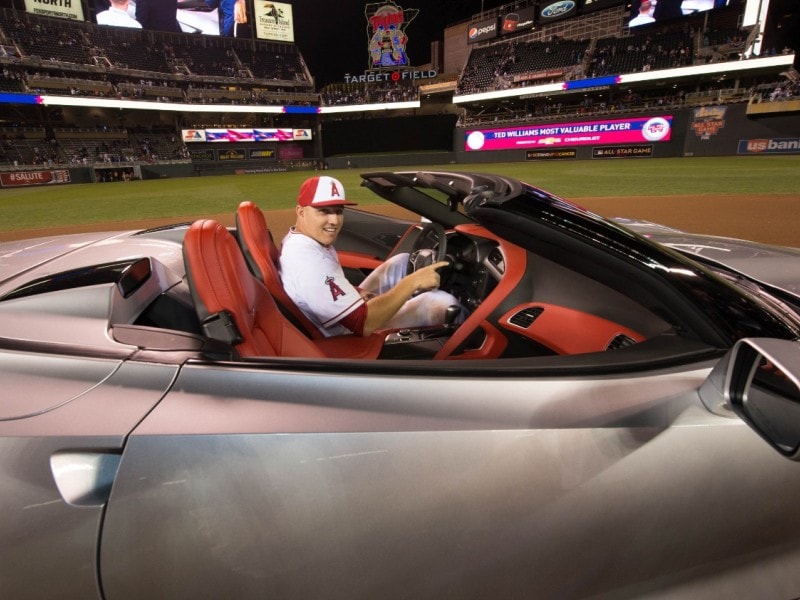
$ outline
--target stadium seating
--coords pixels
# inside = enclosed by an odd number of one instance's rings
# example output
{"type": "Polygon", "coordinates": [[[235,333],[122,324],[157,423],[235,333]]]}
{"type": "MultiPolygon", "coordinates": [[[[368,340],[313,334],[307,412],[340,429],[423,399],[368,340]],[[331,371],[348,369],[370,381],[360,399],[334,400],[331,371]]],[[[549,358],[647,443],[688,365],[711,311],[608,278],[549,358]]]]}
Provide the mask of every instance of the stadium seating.
{"type": "Polygon", "coordinates": [[[54,63],[60,62],[81,65],[94,64],[83,34],[84,29],[83,24],[61,19],[46,19],[18,11],[2,10],[0,14],[0,27],[5,34],[19,49],[23,55],[54,63]]]}
{"type": "Polygon", "coordinates": [[[670,32],[655,36],[647,33],[623,38],[612,38],[601,40],[594,51],[588,75],[592,77],[613,74],[673,68],[691,65],[694,61],[694,38],[683,32],[670,32]]]}
{"type": "MultiPolygon", "coordinates": [[[[380,104],[422,99],[421,83],[413,81],[332,84],[317,91],[297,44],[96,26],[92,23],[40,16],[9,8],[0,8],[0,58],[4,59],[0,91],[201,104],[307,105],[380,104]]],[[[468,59],[459,73],[442,74],[456,81],[456,96],[534,85],[740,59],[754,32],[739,27],[743,3],[734,1],[729,7],[667,25],[628,31],[625,10],[597,11],[603,19],[578,18],[469,46],[468,59]]],[[[749,96],[744,91],[766,83],[774,91],[777,72],[739,76],[733,91],[727,89],[728,81],[680,82],[668,91],[658,87],[546,97],[510,98],[502,102],[461,104],[458,111],[461,124],[600,115],[618,111],[645,110],[653,106],[685,107],[714,101],[745,102],[749,96]]],[[[103,146],[103,139],[76,142],[64,132],[48,135],[46,145],[30,137],[5,136],[0,165],[93,162],[97,160],[174,160],[188,155],[182,143],[155,143],[144,155],[137,137],[131,131],[108,152],[93,149],[103,146]]],[[[232,127],[257,125],[315,127],[315,122],[268,117],[258,122],[233,123],[199,118],[193,123],[187,114],[183,127],[232,127]]],[[[39,117],[14,123],[20,127],[42,126],[39,117]]],[[[64,115],[55,110],[48,118],[57,126],[64,115]]],[[[509,5],[485,14],[499,16],[509,5]]],[[[333,118],[358,118],[357,112],[333,118]]],[[[526,4],[525,0],[512,4],[516,9],[526,4]]],[[[171,136],[181,133],[173,124],[171,136]]]]}

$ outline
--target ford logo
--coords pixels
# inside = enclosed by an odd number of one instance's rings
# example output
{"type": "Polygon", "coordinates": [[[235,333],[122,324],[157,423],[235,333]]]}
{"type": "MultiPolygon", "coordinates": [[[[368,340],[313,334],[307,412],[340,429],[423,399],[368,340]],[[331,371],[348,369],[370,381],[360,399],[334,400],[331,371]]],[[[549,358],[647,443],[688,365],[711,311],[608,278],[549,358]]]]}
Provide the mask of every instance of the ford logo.
{"type": "Polygon", "coordinates": [[[562,0],[547,6],[541,10],[541,16],[545,18],[551,18],[563,15],[575,9],[576,3],[572,0],[562,0]]]}

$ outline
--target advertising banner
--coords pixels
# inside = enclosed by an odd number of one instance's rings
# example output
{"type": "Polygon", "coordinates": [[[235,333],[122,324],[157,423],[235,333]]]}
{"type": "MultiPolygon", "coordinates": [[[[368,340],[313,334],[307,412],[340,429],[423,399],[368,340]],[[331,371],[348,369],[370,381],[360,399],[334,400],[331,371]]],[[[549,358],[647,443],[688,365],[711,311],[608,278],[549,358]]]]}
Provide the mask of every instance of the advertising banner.
{"type": "Polygon", "coordinates": [[[212,161],[216,160],[214,150],[208,149],[201,150],[190,150],[189,153],[192,161],[212,161]]]}
{"type": "Polygon", "coordinates": [[[498,37],[498,22],[497,18],[493,18],[474,23],[471,23],[468,27],[468,44],[489,40],[498,37]]]}
{"type": "Polygon", "coordinates": [[[725,126],[725,117],[727,110],[727,106],[711,106],[693,109],[692,114],[693,117],[690,126],[698,138],[702,140],[708,140],[712,137],[717,135],[725,126]]]}
{"type": "Polygon", "coordinates": [[[241,160],[245,160],[245,152],[242,150],[231,149],[227,150],[218,150],[218,158],[220,161],[241,160]]]}
{"type": "Polygon", "coordinates": [[[540,80],[553,79],[564,75],[564,68],[559,68],[557,69],[552,69],[534,72],[526,72],[513,75],[512,79],[515,83],[540,80]]]}
{"type": "Polygon", "coordinates": [[[278,147],[278,155],[279,159],[284,160],[294,160],[303,158],[303,152],[302,147],[295,145],[290,146],[282,147],[278,147]]]}
{"type": "Polygon", "coordinates": [[[647,116],[623,119],[588,121],[489,129],[469,130],[465,131],[465,151],[502,150],[587,145],[600,145],[633,144],[644,142],[668,142],[671,138],[672,122],[673,116],[647,116]]]}
{"type": "Polygon", "coordinates": [[[273,148],[268,148],[264,149],[249,149],[249,159],[272,159],[276,158],[276,150],[273,148]]]}
{"type": "Polygon", "coordinates": [[[256,1],[254,5],[256,37],[260,39],[272,40],[286,42],[294,42],[293,20],[292,5],[290,4],[278,2],[266,2],[256,1]]]}
{"type": "Polygon", "coordinates": [[[83,21],[84,15],[82,7],[82,3],[78,0],[72,1],[67,0],[65,1],[55,2],[43,0],[25,0],[25,8],[26,12],[37,15],[51,17],[57,17],[83,21]]]}
{"type": "Polygon", "coordinates": [[[562,149],[544,149],[526,150],[526,160],[543,160],[566,159],[572,159],[577,158],[577,150],[574,148],[566,148],[562,149]]]}
{"type": "Polygon", "coordinates": [[[0,173],[0,184],[3,187],[12,187],[40,185],[70,183],[71,181],[69,170],[49,170],[47,171],[28,171],[22,172],[0,173]]]}
{"type": "Polygon", "coordinates": [[[737,154],[796,154],[800,153],[800,138],[765,138],[761,139],[744,139],[739,141],[737,154]]]}
{"type": "Polygon", "coordinates": [[[577,2],[574,0],[559,0],[542,4],[538,18],[538,23],[543,24],[558,20],[576,16],[577,14],[577,2]]]}
{"type": "Polygon", "coordinates": [[[501,17],[500,22],[501,26],[499,31],[500,35],[505,35],[524,32],[534,29],[535,11],[535,7],[529,7],[517,11],[508,13],[501,17]]]}
{"type": "Polygon", "coordinates": [[[204,129],[197,130],[193,129],[187,130],[183,129],[182,132],[182,138],[183,142],[206,142],[206,133],[204,129]]]}
{"type": "Polygon", "coordinates": [[[597,147],[592,149],[592,158],[620,158],[643,157],[652,157],[654,148],[652,144],[650,145],[639,145],[617,146],[597,147]]]}

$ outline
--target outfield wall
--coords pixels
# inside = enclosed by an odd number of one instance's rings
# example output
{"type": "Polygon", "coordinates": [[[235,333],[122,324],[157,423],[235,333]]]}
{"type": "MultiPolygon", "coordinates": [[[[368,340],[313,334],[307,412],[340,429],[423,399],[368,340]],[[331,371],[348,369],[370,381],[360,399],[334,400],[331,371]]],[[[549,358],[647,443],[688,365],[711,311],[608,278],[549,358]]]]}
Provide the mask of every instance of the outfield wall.
{"type": "Polygon", "coordinates": [[[369,169],[390,166],[411,166],[423,164],[449,164],[455,162],[456,156],[454,152],[411,152],[399,154],[350,154],[331,157],[326,160],[327,168],[338,169],[346,168],[361,169],[369,169]]]}
{"type": "MultiPolygon", "coordinates": [[[[246,158],[254,152],[264,153],[263,146],[226,145],[226,160],[212,159],[184,162],[151,164],[131,163],[114,164],[100,163],[93,166],[74,166],[32,167],[0,173],[0,187],[117,181],[121,172],[131,179],[179,178],[206,175],[229,175],[326,168],[370,169],[427,164],[479,164],[559,159],[587,160],[613,158],[709,157],[716,156],[800,154],[800,112],[748,115],[746,103],[666,111],[655,111],[608,115],[583,119],[558,118],[511,125],[507,124],[474,128],[453,127],[453,115],[441,115],[435,131],[448,127],[452,139],[452,150],[407,150],[408,144],[425,136],[424,128],[434,127],[431,118],[408,120],[408,130],[401,136],[397,129],[387,130],[387,119],[349,120],[327,130],[329,134],[345,137],[345,131],[357,130],[361,151],[318,159],[314,156],[281,161],[274,152],[270,159],[227,160],[228,155],[246,158]],[[480,131],[477,142],[469,138],[476,131],[480,131]],[[487,149],[493,144],[507,149],[487,149]]],[[[405,121],[399,118],[394,120],[395,127],[405,121]]]]}
{"type": "Polygon", "coordinates": [[[754,117],[748,116],[746,104],[699,107],[674,111],[652,110],[645,112],[614,114],[583,119],[567,117],[535,121],[523,124],[457,128],[452,139],[458,164],[472,164],[552,159],[591,159],[645,157],[722,156],[765,154],[800,154],[800,114],[779,113],[754,117]],[[665,133],[664,123],[669,124],[669,133],[665,133]]]}
{"type": "Polygon", "coordinates": [[[683,156],[719,156],[788,153],[800,153],[798,147],[800,140],[800,114],[776,113],[753,116],[746,115],[748,105],[743,104],[707,107],[692,110],[684,145],[683,156]],[[792,139],[795,143],[793,149],[792,139]]]}
{"type": "Polygon", "coordinates": [[[413,115],[398,117],[376,117],[368,114],[359,118],[335,119],[326,119],[322,121],[320,138],[322,151],[326,158],[339,156],[390,153],[395,155],[407,153],[451,151],[452,133],[456,126],[457,115],[448,113],[437,115],[413,115]]]}

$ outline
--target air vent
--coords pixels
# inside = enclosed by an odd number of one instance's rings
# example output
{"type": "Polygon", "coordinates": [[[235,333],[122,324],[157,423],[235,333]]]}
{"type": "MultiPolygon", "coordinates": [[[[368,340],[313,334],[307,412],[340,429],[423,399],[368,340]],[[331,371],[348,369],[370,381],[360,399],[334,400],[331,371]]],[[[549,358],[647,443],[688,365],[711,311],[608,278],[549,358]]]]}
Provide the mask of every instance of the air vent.
{"type": "Polygon", "coordinates": [[[509,320],[510,323],[521,328],[527,328],[541,315],[544,310],[542,307],[528,307],[514,314],[509,320]]]}
{"type": "Polygon", "coordinates": [[[636,341],[630,337],[624,334],[618,334],[610,341],[605,350],[613,350],[629,346],[636,344],[636,341]]]}

